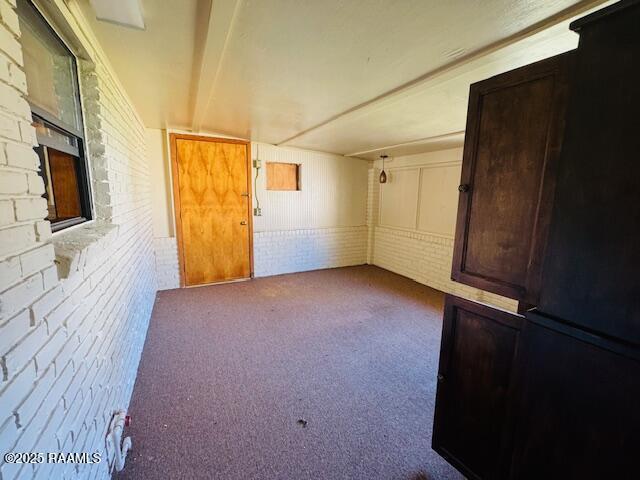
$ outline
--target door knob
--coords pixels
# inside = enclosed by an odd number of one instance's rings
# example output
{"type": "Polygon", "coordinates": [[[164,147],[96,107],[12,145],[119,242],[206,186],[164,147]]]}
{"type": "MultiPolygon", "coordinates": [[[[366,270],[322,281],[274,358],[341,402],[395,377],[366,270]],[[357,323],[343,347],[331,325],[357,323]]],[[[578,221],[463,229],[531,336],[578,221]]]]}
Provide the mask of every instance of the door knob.
{"type": "Polygon", "coordinates": [[[244,220],[239,223],[242,225],[247,225],[247,221],[244,220]]]}
{"type": "Polygon", "coordinates": [[[444,380],[444,375],[440,374],[439,373],[437,377],[438,383],[442,383],[444,380]]]}
{"type": "Polygon", "coordinates": [[[470,185],[468,184],[460,184],[458,188],[459,192],[464,193],[469,191],[470,187],[470,185]]]}

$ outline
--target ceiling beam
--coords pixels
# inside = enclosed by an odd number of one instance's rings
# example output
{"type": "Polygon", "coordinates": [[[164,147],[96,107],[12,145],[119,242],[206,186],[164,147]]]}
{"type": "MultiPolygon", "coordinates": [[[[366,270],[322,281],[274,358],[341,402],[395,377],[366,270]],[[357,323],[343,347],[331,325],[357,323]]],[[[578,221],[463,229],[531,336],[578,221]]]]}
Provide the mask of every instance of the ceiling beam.
{"type": "Polygon", "coordinates": [[[364,109],[379,106],[380,103],[390,101],[396,96],[404,94],[410,90],[420,87],[452,70],[490,54],[560,23],[568,20],[604,3],[611,3],[611,0],[582,0],[558,13],[519,32],[462,56],[451,62],[381,94],[371,99],[337,114],[311,127],[301,131],[277,143],[278,146],[289,144],[294,140],[316,130],[326,126],[338,120],[362,114],[364,109]]]}
{"type": "Polygon", "coordinates": [[[453,141],[462,144],[464,139],[465,130],[459,131],[415,140],[392,145],[384,146],[368,150],[344,154],[347,157],[357,157],[373,153],[391,151],[395,149],[417,145],[427,145],[438,142],[442,142],[453,141]]]}
{"type": "Polygon", "coordinates": [[[222,67],[229,40],[231,36],[236,16],[243,0],[212,0],[206,32],[204,39],[200,64],[194,75],[198,76],[193,84],[192,105],[191,130],[196,133],[201,131],[204,118],[213,99],[217,83],[222,67]]]}

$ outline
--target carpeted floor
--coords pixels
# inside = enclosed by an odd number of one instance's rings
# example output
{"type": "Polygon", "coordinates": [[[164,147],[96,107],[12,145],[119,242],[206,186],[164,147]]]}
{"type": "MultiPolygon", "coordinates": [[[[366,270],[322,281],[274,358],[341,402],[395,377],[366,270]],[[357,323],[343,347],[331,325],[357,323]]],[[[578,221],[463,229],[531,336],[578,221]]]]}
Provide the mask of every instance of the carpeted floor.
{"type": "Polygon", "coordinates": [[[406,480],[463,478],[430,448],[443,298],[439,292],[377,267],[361,266],[279,276],[231,284],[160,292],[157,298],[130,407],[133,423],[128,432],[135,446],[117,479],[155,479],[292,480],[393,479],[406,480]]]}

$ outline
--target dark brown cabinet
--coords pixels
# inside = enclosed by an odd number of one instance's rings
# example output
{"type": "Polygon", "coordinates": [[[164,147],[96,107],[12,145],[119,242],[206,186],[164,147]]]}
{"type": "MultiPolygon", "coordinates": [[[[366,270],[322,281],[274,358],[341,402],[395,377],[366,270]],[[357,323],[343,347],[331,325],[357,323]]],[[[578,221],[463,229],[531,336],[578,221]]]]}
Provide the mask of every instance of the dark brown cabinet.
{"type": "Polygon", "coordinates": [[[639,2],[621,2],[613,9],[575,23],[572,27],[580,32],[580,42],[576,57],[574,89],[567,115],[566,135],[559,165],[558,185],[544,271],[545,281],[538,308],[547,314],[568,320],[585,328],[640,345],[640,6],[639,2]],[[623,5],[631,5],[622,11],[623,5]]]}
{"type": "Polygon", "coordinates": [[[593,334],[535,312],[529,312],[526,318],[448,295],[445,305],[432,447],[467,477],[473,479],[492,479],[535,480],[550,478],[574,479],[625,478],[636,468],[635,452],[640,451],[640,352],[636,348],[593,334]]]}
{"type": "Polygon", "coordinates": [[[504,448],[507,409],[512,389],[513,367],[520,338],[521,317],[452,296],[446,296],[444,322],[440,358],[434,427],[433,448],[470,478],[496,478],[502,465],[500,453],[504,448]]]}
{"type": "Polygon", "coordinates": [[[578,50],[473,85],[470,96],[452,277],[462,283],[517,299],[530,306],[521,317],[451,297],[446,301],[432,447],[468,477],[478,479],[565,479],[636,478],[640,443],[640,178],[640,0],[623,0],[571,24],[581,34],[578,50]]]}
{"type": "Polygon", "coordinates": [[[567,53],[471,85],[470,93],[452,272],[452,278],[459,282],[532,304],[536,304],[539,288],[540,266],[548,230],[551,205],[555,182],[555,171],[562,138],[568,89],[568,73],[573,53],[567,53]]]}
{"type": "Polygon", "coordinates": [[[637,469],[637,453],[640,449],[640,353],[636,350],[536,314],[531,314],[523,329],[521,358],[525,360],[519,375],[522,381],[518,397],[512,464],[509,478],[538,480],[545,478],[556,478],[581,480],[592,478],[630,478],[631,472],[637,469]]]}

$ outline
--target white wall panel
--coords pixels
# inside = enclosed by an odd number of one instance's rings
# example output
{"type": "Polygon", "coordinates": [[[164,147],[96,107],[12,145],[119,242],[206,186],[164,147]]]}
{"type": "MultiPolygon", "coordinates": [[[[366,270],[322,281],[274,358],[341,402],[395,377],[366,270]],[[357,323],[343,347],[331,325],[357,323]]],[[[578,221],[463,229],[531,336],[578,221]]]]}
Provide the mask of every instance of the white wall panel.
{"type": "Polygon", "coordinates": [[[254,218],[254,232],[319,228],[359,226],[365,225],[368,161],[312,151],[277,147],[272,145],[253,143],[252,148],[252,157],[262,160],[262,168],[259,173],[254,194],[254,207],[259,200],[263,216],[254,218]],[[301,165],[301,191],[266,191],[266,162],[296,163],[301,165]]]}
{"type": "Polygon", "coordinates": [[[154,187],[151,192],[153,205],[152,217],[153,223],[153,233],[155,238],[173,236],[174,227],[173,220],[173,213],[171,199],[171,189],[170,164],[168,160],[167,145],[165,131],[157,129],[145,129],[145,134],[147,146],[147,153],[149,169],[149,173],[154,187]]]}
{"type": "Polygon", "coordinates": [[[409,229],[415,229],[417,217],[420,168],[414,168],[410,169],[387,169],[388,182],[380,185],[380,225],[409,229]]]}
{"type": "Polygon", "coordinates": [[[421,168],[417,230],[442,235],[454,236],[458,199],[458,187],[460,178],[461,168],[459,164],[438,166],[429,166],[421,168]]]}

